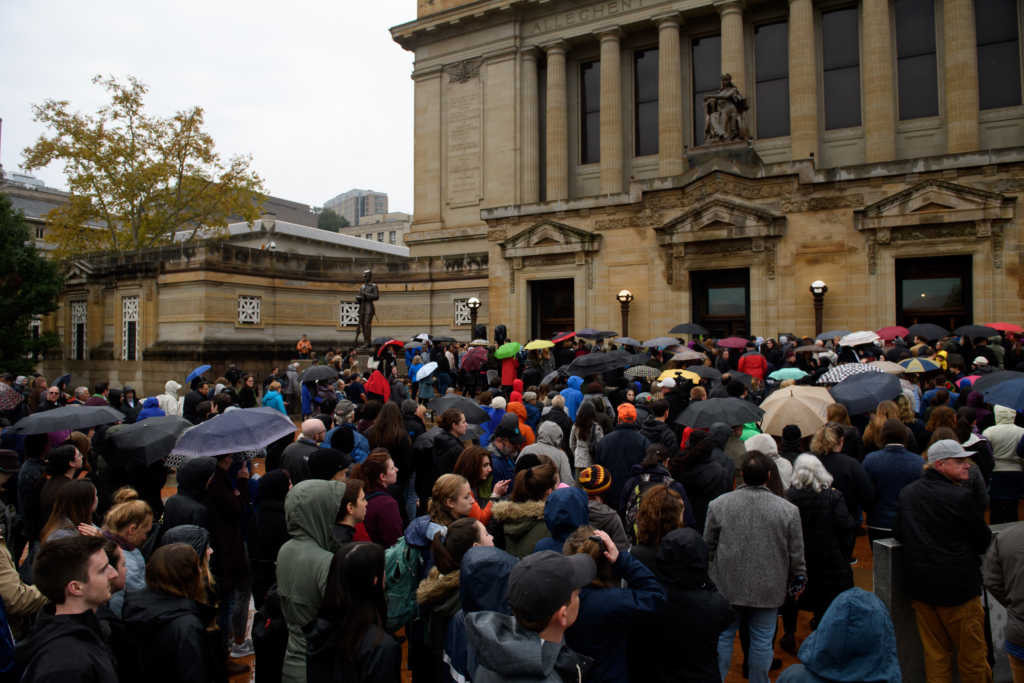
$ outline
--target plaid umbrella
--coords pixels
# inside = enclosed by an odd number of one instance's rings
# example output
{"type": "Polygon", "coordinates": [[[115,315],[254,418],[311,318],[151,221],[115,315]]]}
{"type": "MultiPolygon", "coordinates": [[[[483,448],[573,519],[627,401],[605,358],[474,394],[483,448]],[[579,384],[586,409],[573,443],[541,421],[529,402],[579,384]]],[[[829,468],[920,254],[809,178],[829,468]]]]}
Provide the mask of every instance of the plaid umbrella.
{"type": "Polygon", "coordinates": [[[845,379],[854,375],[865,373],[883,373],[882,369],[876,366],[870,364],[854,363],[846,363],[837,365],[830,369],[817,380],[817,384],[823,385],[828,384],[837,384],[845,379]]]}
{"type": "Polygon", "coordinates": [[[0,382],[0,410],[11,410],[24,400],[24,396],[19,392],[9,385],[0,382]]]}
{"type": "Polygon", "coordinates": [[[645,365],[639,365],[627,369],[624,373],[625,377],[632,380],[641,379],[652,381],[658,377],[661,371],[653,367],[645,365]]]}
{"type": "Polygon", "coordinates": [[[939,370],[941,369],[939,365],[925,358],[910,358],[898,363],[908,373],[924,373],[939,370]]]}

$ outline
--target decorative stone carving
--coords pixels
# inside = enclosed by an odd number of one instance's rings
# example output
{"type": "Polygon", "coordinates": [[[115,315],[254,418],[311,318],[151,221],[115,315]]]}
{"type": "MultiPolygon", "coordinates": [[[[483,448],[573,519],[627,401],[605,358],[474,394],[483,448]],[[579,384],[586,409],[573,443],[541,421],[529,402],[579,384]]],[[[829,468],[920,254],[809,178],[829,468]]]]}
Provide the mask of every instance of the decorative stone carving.
{"type": "Polygon", "coordinates": [[[721,78],[721,87],[719,91],[704,97],[705,121],[704,139],[706,144],[710,143],[731,142],[745,139],[743,121],[743,113],[747,108],[746,100],[734,85],[730,74],[723,74],[721,78]]]}
{"type": "Polygon", "coordinates": [[[458,273],[466,271],[481,270],[487,267],[488,261],[488,255],[484,252],[479,253],[459,254],[447,256],[443,256],[443,260],[444,268],[446,273],[458,273]]]}
{"type": "Polygon", "coordinates": [[[519,259],[526,257],[548,256],[558,254],[569,254],[595,252],[600,249],[601,235],[552,221],[546,221],[534,225],[519,233],[500,242],[503,257],[507,259],[519,259]]]}
{"type": "Polygon", "coordinates": [[[449,83],[464,83],[479,75],[482,59],[478,58],[468,59],[444,66],[444,71],[449,75],[449,83]]]}
{"type": "Polygon", "coordinates": [[[453,300],[454,312],[454,327],[463,326],[471,324],[471,313],[468,304],[468,298],[457,298],[453,300]]]}
{"type": "Polygon", "coordinates": [[[259,325],[261,321],[261,297],[257,296],[243,295],[238,296],[238,325],[259,325]]]}
{"type": "Polygon", "coordinates": [[[355,302],[345,301],[339,302],[339,327],[356,327],[359,323],[359,304],[355,302]]]}

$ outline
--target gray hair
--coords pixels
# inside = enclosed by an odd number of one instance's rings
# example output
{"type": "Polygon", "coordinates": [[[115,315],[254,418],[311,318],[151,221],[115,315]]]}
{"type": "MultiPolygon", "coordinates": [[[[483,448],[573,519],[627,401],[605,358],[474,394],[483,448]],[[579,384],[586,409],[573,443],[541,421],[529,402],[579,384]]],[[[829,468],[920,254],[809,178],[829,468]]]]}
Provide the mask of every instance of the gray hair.
{"type": "Polygon", "coordinates": [[[89,399],[89,391],[88,387],[84,386],[80,386],[75,389],[74,394],[75,398],[82,399],[89,399]]]}
{"type": "Polygon", "coordinates": [[[816,492],[820,492],[830,487],[833,481],[833,477],[825,468],[817,456],[805,452],[796,459],[791,479],[790,486],[797,489],[810,488],[816,492]]]}

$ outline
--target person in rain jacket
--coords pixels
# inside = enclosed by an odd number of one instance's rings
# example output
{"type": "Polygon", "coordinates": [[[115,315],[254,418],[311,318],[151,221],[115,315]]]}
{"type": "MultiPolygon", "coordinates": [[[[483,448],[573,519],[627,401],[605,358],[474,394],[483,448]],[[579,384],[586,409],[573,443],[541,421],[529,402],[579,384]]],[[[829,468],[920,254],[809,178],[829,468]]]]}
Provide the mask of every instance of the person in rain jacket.
{"type": "Polygon", "coordinates": [[[536,441],[536,436],[532,428],[526,423],[527,415],[525,407],[520,401],[512,401],[507,404],[507,413],[511,413],[517,416],[519,423],[519,432],[524,436],[526,446],[533,445],[536,441]]]}
{"type": "Polygon", "coordinates": [[[991,523],[1012,522],[1018,519],[1017,513],[1019,492],[1024,482],[1022,471],[1022,460],[1017,454],[1017,446],[1024,435],[1024,428],[1015,425],[1016,411],[1009,407],[996,405],[993,410],[995,424],[982,432],[982,436],[990,442],[995,463],[991,481],[991,523]]]}
{"type": "Polygon", "coordinates": [[[584,490],[574,487],[555,489],[549,497],[544,507],[544,520],[552,536],[540,540],[535,544],[534,552],[545,550],[552,550],[560,553],[567,538],[579,528],[589,524],[588,497],[584,490]]]}
{"type": "Polygon", "coordinates": [[[346,487],[344,483],[335,481],[307,480],[294,486],[285,499],[285,512],[290,540],[283,545],[278,553],[276,575],[282,610],[288,627],[289,634],[281,680],[290,683],[305,683],[307,642],[302,628],[316,618],[326,589],[328,575],[337,545],[333,537],[332,532],[346,487]]]}
{"type": "Polygon", "coordinates": [[[788,667],[778,679],[778,683],[827,683],[843,681],[900,683],[902,679],[898,657],[894,627],[885,606],[879,598],[873,594],[856,587],[839,594],[825,613],[817,629],[810,634],[799,650],[800,663],[788,667]]]}
{"type": "Polygon", "coordinates": [[[156,397],[160,408],[167,415],[182,415],[182,406],[181,401],[178,396],[178,392],[181,388],[180,384],[174,380],[168,380],[165,384],[165,392],[156,397]]]}
{"type": "Polygon", "coordinates": [[[150,397],[145,399],[139,412],[136,418],[137,422],[148,418],[164,416],[167,414],[160,406],[158,398],[154,397],[150,397]]]}
{"type": "Polygon", "coordinates": [[[583,394],[581,390],[583,383],[583,378],[574,375],[568,378],[567,382],[568,386],[559,393],[565,398],[565,411],[574,422],[576,418],[576,413],[583,400],[583,394]]]}
{"type": "MultiPolygon", "coordinates": [[[[573,470],[568,457],[561,447],[562,441],[562,430],[556,423],[548,421],[541,424],[537,434],[537,439],[534,443],[523,448],[519,455],[533,453],[549,457],[555,464],[558,470],[560,481],[570,486],[574,484],[573,470]]],[[[524,429],[524,423],[520,420],[520,429],[524,429]]],[[[521,405],[513,402],[510,406],[521,405]]]]}
{"type": "Polygon", "coordinates": [[[185,524],[193,524],[209,531],[210,527],[208,512],[206,505],[206,488],[216,468],[216,459],[209,457],[197,457],[186,461],[177,471],[177,493],[166,500],[162,527],[163,531],[185,524]]]}
{"type": "Polygon", "coordinates": [[[267,390],[261,400],[262,406],[274,408],[283,414],[288,415],[284,400],[280,392],[281,384],[276,381],[272,381],[269,385],[267,390]]]}

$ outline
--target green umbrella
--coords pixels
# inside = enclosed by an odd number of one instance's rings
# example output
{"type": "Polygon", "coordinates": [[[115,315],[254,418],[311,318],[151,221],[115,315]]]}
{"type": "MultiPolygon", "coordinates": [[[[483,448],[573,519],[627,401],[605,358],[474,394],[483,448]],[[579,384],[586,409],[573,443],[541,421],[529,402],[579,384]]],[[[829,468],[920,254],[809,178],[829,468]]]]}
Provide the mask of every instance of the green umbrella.
{"type": "Polygon", "coordinates": [[[518,353],[521,347],[518,342],[506,342],[497,349],[494,356],[498,359],[504,359],[513,357],[518,353]]]}
{"type": "Polygon", "coordinates": [[[791,367],[785,367],[770,373],[769,378],[781,381],[791,379],[801,379],[807,375],[807,373],[799,368],[791,367]]]}

